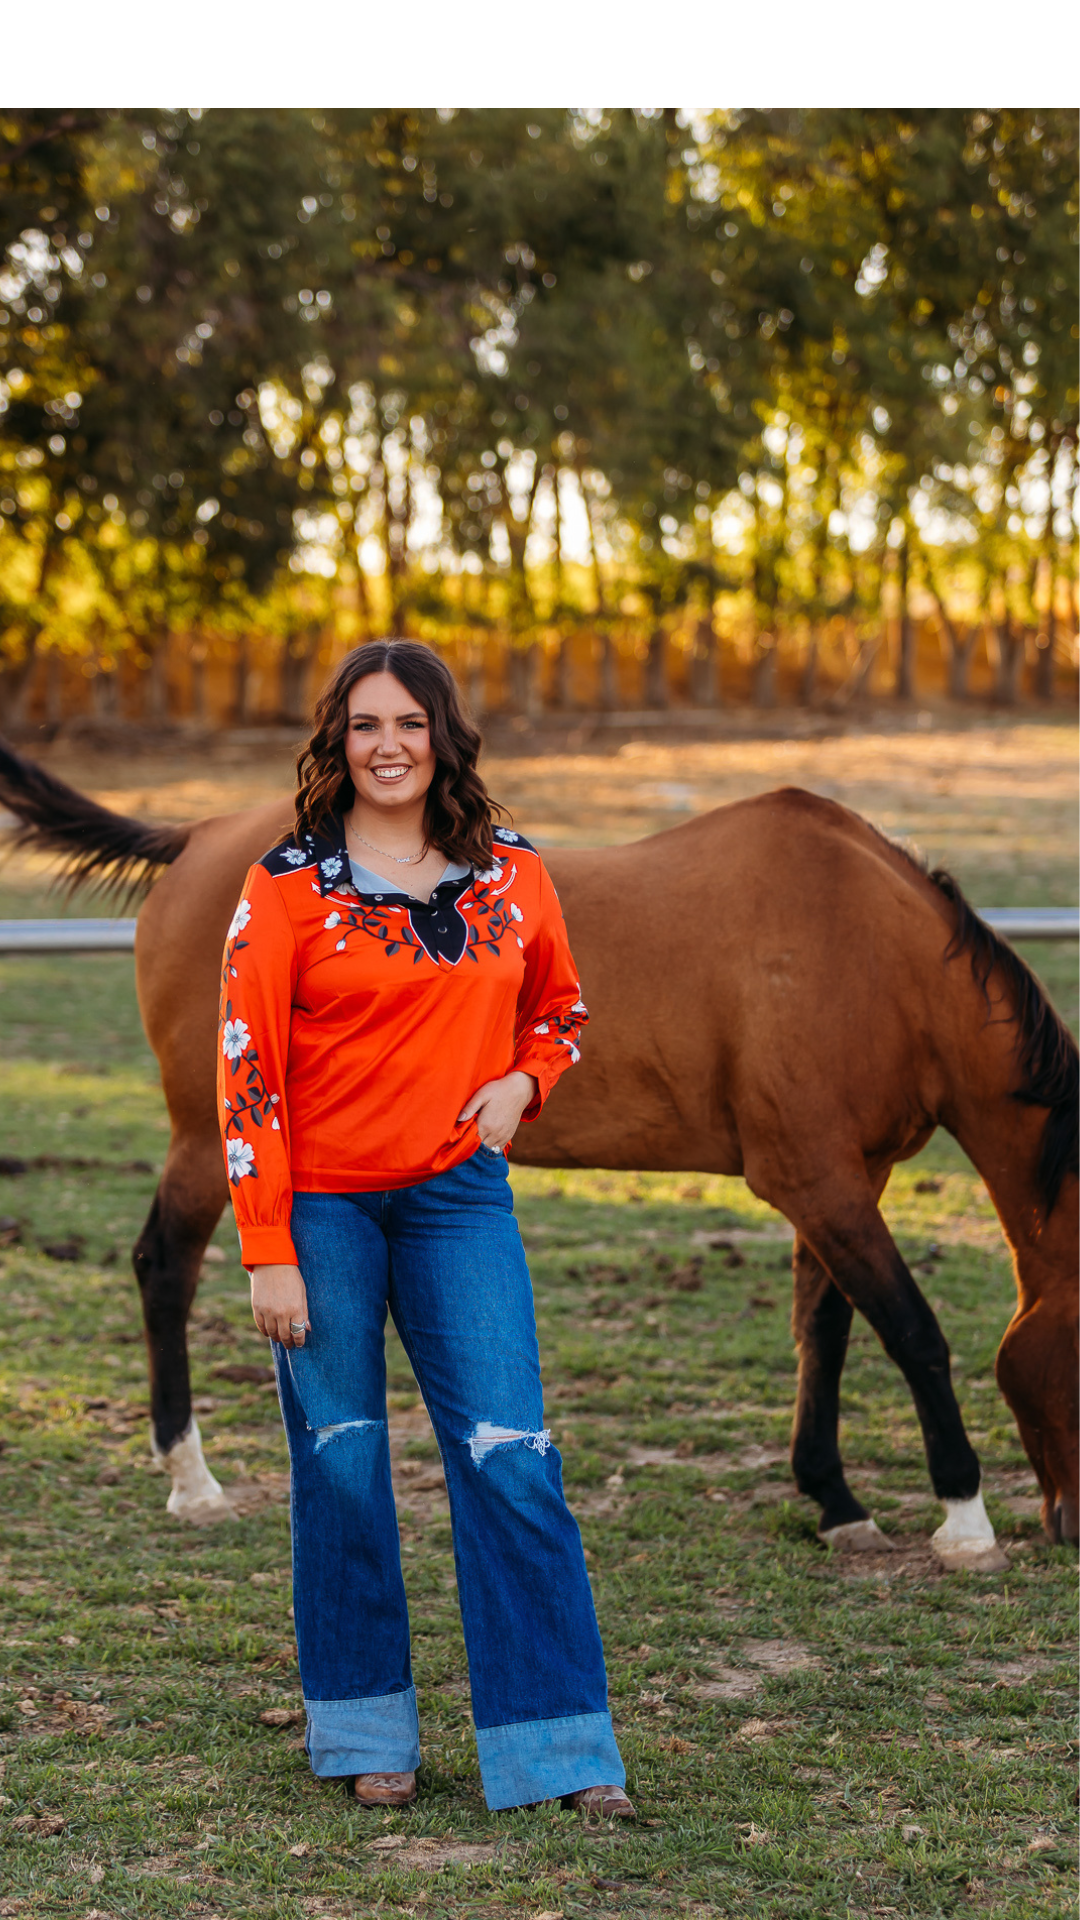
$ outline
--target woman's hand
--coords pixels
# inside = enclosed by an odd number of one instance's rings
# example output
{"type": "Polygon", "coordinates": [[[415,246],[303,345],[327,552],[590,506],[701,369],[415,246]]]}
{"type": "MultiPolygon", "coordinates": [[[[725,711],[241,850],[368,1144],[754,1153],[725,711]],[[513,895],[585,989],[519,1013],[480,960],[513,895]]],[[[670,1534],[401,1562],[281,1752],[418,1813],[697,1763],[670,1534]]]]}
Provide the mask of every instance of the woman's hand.
{"type": "Polygon", "coordinates": [[[295,1265],[270,1264],[253,1267],[250,1271],[253,1315],[260,1332],[289,1349],[303,1347],[309,1323],[306,1290],[300,1271],[295,1265]],[[305,1331],[295,1332],[290,1323],[303,1324],[305,1331]]]}
{"type": "Polygon", "coordinates": [[[534,1076],[515,1069],[506,1076],[484,1083],[469,1099],[458,1117],[460,1124],[476,1116],[480,1141],[492,1151],[503,1151],[514,1135],[524,1110],[536,1096],[538,1084],[534,1076]]]}

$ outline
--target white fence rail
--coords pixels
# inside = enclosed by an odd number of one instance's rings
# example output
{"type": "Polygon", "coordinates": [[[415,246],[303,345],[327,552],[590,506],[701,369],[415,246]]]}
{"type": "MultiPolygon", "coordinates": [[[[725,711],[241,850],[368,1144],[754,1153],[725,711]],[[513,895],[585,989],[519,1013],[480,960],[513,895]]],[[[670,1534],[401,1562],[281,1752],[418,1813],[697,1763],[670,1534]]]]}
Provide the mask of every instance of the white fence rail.
{"type": "MultiPolygon", "coordinates": [[[[136,919],[68,919],[0,921],[0,954],[28,954],[108,952],[131,952],[134,947],[136,919]]],[[[979,910],[983,919],[1008,941],[1080,940],[1080,909],[989,908],[979,910]]]]}

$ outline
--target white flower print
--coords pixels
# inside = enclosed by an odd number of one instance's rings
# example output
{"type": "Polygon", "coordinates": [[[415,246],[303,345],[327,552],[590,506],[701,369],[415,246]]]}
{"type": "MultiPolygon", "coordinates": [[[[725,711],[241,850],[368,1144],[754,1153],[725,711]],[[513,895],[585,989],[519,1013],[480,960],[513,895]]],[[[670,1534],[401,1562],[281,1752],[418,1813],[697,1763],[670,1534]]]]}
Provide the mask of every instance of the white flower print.
{"type": "Polygon", "coordinates": [[[295,866],[306,864],[308,856],[305,852],[295,847],[282,848],[282,856],[290,865],[295,866]]]}
{"type": "Polygon", "coordinates": [[[338,855],[332,855],[320,863],[323,875],[328,879],[334,880],[342,868],[342,860],[338,855]]]}
{"type": "Polygon", "coordinates": [[[335,951],[341,952],[346,950],[346,941],[344,938],[336,942],[335,951]]]}
{"type": "Polygon", "coordinates": [[[522,940],[519,936],[515,935],[515,939],[519,949],[524,950],[524,944],[522,940]]]}
{"type": "Polygon", "coordinates": [[[324,929],[329,930],[340,924],[341,916],[337,911],[333,911],[324,921],[324,929]]]}
{"type": "Polygon", "coordinates": [[[534,1027],[534,1034],[540,1036],[547,1035],[550,1030],[549,1023],[544,1022],[534,1027]]]}
{"type": "Polygon", "coordinates": [[[521,910],[515,903],[511,902],[509,906],[510,915],[513,920],[519,923],[523,922],[524,916],[521,910]]]}
{"type": "Polygon", "coordinates": [[[237,937],[247,926],[251,917],[251,911],[250,904],[246,898],[242,898],[238,904],[231,922],[227,938],[231,940],[237,937]]]}
{"type": "Polygon", "coordinates": [[[520,837],[517,833],[507,829],[501,828],[494,829],[494,836],[506,842],[513,844],[517,844],[520,837]]]}
{"type": "Polygon", "coordinates": [[[237,1139],[231,1139],[226,1142],[227,1171],[230,1181],[235,1183],[244,1177],[255,1174],[253,1147],[248,1142],[237,1139]]]}
{"type": "Polygon", "coordinates": [[[235,1060],[243,1056],[251,1037],[249,1029],[242,1019],[238,1019],[225,1021],[222,1036],[222,1050],[225,1057],[230,1060],[235,1060]]]}
{"type": "Polygon", "coordinates": [[[579,998],[570,1011],[575,1014],[587,1014],[587,1008],[584,1002],[579,998]]]}
{"type": "Polygon", "coordinates": [[[474,878],[474,883],[480,885],[493,884],[503,876],[501,867],[493,865],[489,870],[475,873],[474,878]]]}

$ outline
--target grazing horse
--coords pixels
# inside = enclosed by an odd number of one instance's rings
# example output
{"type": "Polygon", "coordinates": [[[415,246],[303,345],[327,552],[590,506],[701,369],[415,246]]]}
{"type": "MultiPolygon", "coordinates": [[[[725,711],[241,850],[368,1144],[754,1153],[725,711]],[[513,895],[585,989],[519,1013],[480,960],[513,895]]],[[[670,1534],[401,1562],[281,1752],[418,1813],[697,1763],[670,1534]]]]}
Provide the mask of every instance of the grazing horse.
{"type": "MultiPolygon", "coordinates": [[[[1028,968],[973,912],[948,874],[930,873],[842,805],[796,790],[781,790],[727,806],[640,842],[592,851],[552,849],[545,856],[560,894],[591,1017],[581,1063],[515,1141],[515,1159],[533,1166],[701,1171],[737,1175],[792,1223],[798,1385],[791,1455],[796,1485],[819,1505],[821,1537],[843,1548],[882,1546],[885,1540],[846,1482],[838,1445],[839,1386],[854,1308],[860,1310],[907,1381],[924,1434],[931,1482],[947,1513],[933,1544],[946,1566],[1002,1564],[980,1493],[980,1469],[955,1401],[946,1339],[887,1228],[878,1205],[893,1165],[920,1152],[940,1124],[955,1137],[985,1180],[1015,1258],[1018,1303],[997,1355],[997,1377],[1042,1488],[1044,1525],[1051,1539],[1077,1540],[1077,1048],[1028,968]]],[[[137,988],[146,1031],[159,1060],[173,1131],[163,1176],[134,1252],[151,1366],[153,1445],[172,1475],[171,1512],[199,1520],[229,1509],[205,1463],[190,1405],[185,1329],[205,1247],[228,1198],[215,1112],[216,1014],[221,950],[246,870],[291,822],[288,801],[175,829],[151,828],[107,811],[9,750],[0,748],[0,799],[20,817],[26,842],[65,853],[69,878],[141,884],[164,868],[142,907],[136,939],[137,988]]]]}

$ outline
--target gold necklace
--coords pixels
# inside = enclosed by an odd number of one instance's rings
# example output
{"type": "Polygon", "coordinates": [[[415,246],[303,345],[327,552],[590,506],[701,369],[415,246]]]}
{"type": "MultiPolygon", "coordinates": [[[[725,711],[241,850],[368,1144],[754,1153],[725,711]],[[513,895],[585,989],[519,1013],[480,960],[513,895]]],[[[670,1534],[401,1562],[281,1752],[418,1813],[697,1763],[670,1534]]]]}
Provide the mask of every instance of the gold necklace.
{"type": "Polygon", "coordinates": [[[346,822],[346,831],[351,834],[365,846],[396,864],[406,865],[417,864],[424,858],[430,849],[429,843],[425,842],[417,854],[403,857],[391,855],[387,851],[380,849],[373,843],[368,840],[353,826],[346,822]]]}

